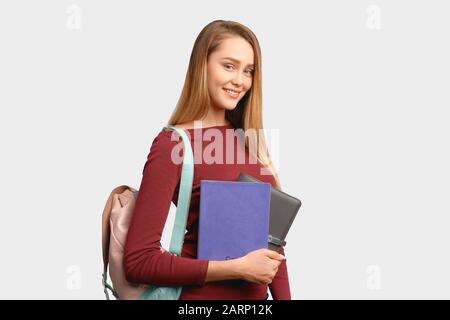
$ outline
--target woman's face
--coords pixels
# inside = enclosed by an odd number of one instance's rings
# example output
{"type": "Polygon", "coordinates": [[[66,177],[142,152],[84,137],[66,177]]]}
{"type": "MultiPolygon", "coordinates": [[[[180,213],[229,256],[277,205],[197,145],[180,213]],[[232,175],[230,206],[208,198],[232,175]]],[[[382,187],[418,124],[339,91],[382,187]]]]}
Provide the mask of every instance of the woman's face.
{"type": "Polygon", "coordinates": [[[254,70],[254,60],[253,49],[247,41],[240,37],[235,36],[224,40],[218,47],[208,58],[207,68],[208,90],[213,103],[213,107],[230,110],[234,109],[239,101],[251,87],[254,70]],[[227,92],[227,89],[233,90],[233,92],[227,92]]]}

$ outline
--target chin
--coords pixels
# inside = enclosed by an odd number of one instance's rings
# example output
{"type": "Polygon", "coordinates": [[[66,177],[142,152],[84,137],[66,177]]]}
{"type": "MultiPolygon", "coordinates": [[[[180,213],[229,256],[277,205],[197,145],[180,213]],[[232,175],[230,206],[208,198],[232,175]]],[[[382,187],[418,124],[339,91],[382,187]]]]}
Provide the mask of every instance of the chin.
{"type": "Polygon", "coordinates": [[[221,104],[224,109],[228,110],[232,110],[236,108],[237,106],[239,101],[234,102],[234,103],[229,101],[225,101],[221,104]]]}
{"type": "Polygon", "coordinates": [[[225,106],[226,111],[227,110],[231,110],[230,111],[235,109],[237,107],[237,103],[236,105],[230,106],[225,106]]]}

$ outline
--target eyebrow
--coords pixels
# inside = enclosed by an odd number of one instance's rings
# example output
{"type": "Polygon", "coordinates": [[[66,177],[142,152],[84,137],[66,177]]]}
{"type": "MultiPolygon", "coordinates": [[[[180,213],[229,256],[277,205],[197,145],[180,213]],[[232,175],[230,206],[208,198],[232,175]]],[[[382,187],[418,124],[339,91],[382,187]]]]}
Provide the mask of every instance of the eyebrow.
{"type": "MultiPolygon", "coordinates": [[[[230,57],[225,57],[222,59],[227,59],[233,61],[238,64],[240,64],[240,61],[234,58],[230,57]]],[[[254,67],[254,64],[249,64],[246,66],[254,67]]]]}

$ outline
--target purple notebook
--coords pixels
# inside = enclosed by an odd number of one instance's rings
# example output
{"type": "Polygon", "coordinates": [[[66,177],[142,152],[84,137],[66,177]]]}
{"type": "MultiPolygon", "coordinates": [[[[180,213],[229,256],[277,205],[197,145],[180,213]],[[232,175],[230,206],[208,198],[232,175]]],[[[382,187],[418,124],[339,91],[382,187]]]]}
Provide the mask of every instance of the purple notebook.
{"type": "Polygon", "coordinates": [[[200,211],[198,239],[197,259],[218,260],[227,260],[241,257],[252,251],[263,248],[268,248],[269,219],[270,213],[271,185],[267,183],[255,183],[232,181],[201,180],[200,193],[200,211]]]}

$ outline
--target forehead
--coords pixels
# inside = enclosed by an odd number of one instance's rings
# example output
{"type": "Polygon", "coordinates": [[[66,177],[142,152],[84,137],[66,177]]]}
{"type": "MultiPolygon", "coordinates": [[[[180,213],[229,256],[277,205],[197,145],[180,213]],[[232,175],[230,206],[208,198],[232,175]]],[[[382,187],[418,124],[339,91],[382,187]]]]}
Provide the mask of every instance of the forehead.
{"type": "Polygon", "coordinates": [[[234,62],[238,62],[244,65],[254,65],[254,55],[252,46],[244,39],[240,37],[232,37],[230,38],[224,39],[218,47],[217,50],[212,53],[216,59],[222,59],[231,58],[231,60],[237,60],[234,62]]]}

